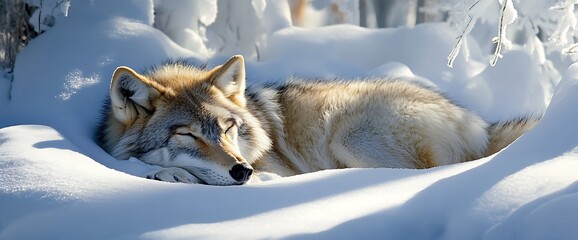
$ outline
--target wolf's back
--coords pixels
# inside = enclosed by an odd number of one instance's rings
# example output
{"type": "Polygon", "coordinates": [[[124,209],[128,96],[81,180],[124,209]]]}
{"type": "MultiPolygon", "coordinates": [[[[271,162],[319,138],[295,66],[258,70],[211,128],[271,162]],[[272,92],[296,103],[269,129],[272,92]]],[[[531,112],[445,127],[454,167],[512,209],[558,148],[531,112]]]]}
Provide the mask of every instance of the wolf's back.
{"type": "Polygon", "coordinates": [[[532,116],[528,117],[521,117],[512,119],[508,121],[500,122],[493,123],[488,129],[489,139],[488,147],[487,156],[491,155],[499,151],[509,145],[524,133],[529,130],[533,128],[540,120],[541,116],[532,116]]]}

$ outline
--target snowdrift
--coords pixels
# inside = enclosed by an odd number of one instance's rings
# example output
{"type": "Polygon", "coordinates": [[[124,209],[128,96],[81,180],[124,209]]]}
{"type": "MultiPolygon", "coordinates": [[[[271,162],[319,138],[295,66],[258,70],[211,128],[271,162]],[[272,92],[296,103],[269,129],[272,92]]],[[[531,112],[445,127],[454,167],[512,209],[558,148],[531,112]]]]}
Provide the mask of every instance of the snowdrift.
{"type": "Polygon", "coordinates": [[[513,50],[504,55],[496,67],[486,67],[489,57],[476,50],[474,39],[469,40],[472,50],[469,62],[459,55],[452,69],[446,66],[445,59],[453,44],[453,33],[443,24],[426,24],[411,28],[370,30],[347,25],[324,27],[311,30],[285,27],[271,32],[259,59],[247,60],[247,76],[250,84],[279,81],[294,74],[309,77],[324,78],[411,75],[439,89],[457,102],[479,113],[491,122],[527,114],[544,113],[542,122],[507,148],[493,156],[472,162],[423,170],[399,169],[353,169],[331,170],[260,182],[249,185],[223,187],[188,184],[173,184],[149,180],[139,177],[154,168],[135,159],[120,161],[112,158],[94,143],[93,137],[102,102],[107,96],[110,75],[119,64],[139,70],[169,58],[188,58],[211,65],[218,65],[229,56],[213,56],[209,58],[181,47],[152,26],[151,6],[101,1],[96,3],[74,3],[69,16],[31,43],[18,57],[12,85],[0,102],[0,239],[195,239],[199,238],[248,239],[276,238],[305,239],[578,239],[578,207],[578,114],[574,107],[578,99],[578,65],[570,66],[559,83],[550,81],[543,72],[533,67],[534,58],[522,50],[513,50]]]}

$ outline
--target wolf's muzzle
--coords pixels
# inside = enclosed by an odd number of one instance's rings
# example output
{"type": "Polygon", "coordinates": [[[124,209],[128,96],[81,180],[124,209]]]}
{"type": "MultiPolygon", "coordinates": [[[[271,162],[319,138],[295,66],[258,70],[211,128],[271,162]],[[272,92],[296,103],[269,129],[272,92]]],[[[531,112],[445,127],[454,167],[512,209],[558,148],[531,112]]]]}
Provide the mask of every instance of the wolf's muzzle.
{"type": "Polygon", "coordinates": [[[251,166],[244,164],[237,164],[232,167],[232,168],[229,172],[229,173],[233,179],[234,179],[241,184],[246,183],[250,178],[253,172],[253,168],[251,166]]]}

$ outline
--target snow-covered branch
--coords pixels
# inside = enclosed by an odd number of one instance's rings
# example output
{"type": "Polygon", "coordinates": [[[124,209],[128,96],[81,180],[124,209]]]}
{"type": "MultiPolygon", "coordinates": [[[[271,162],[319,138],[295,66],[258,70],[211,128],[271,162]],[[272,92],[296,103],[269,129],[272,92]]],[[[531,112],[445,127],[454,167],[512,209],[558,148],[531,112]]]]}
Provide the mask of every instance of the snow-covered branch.
{"type": "MultiPolygon", "coordinates": [[[[502,5],[500,12],[500,16],[498,26],[498,36],[491,40],[496,44],[494,55],[490,63],[490,65],[494,66],[498,59],[502,57],[501,54],[503,47],[510,48],[512,44],[510,40],[506,37],[507,26],[513,23],[517,18],[517,10],[515,9],[511,0],[500,0],[500,4],[502,5]]],[[[475,0],[466,11],[467,19],[457,39],[456,43],[448,56],[448,66],[452,67],[455,60],[461,49],[467,50],[467,47],[462,46],[466,39],[466,38],[473,28],[477,20],[483,15],[483,11],[491,5],[492,1],[488,0],[475,0]]],[[[465,58],[468,58],[467,53],[465,58]]]]}
{"type": "Polygon", "coordinates": [[[70,5],[70,0],[25,0],[26,4],[36,7],[36,10],[32,14],[30,18],[30,23],[34,28],[35,32],[41,33],[54,26],[55,22],[55,18],[59,16],[67,16],[70,5]]]}
{"type": "Polygon", "coordinates": [[[466,13],[468,18],[464,27],[457,39],[456,43],[452,49],[448,57],[448,61],[447,65],[450,67],[453,67],[453,64],[462,47],[462,43],[467,40],[466,39],[467,35],[470,33],[473,28],[475,24],[476,20],[474,16],[472,16],[472,9],[474,9],[480,2],[481,1],[477,0],[470,6],[466,13]]]}
{"type": "MultiPolygon", "coordinates": [[[[475,0],[466,6],[469,6],[465,12],[465,16],[467,19],[460,29],[461,29],[460,34],[457,38],[456,43],[448,56],[448,61],[447,65],[450,67],[453,67],[454,62],[459,53],[463,48],[464,52],[464,57],[469,58],[467,43],[467,37],[471,32],[480,16],[490,3],[490,0],[475,0]]],[[[456,14],[459,11],[455,11],[450,13],[456,14]]]]}
{"type": "Polygon", "coordinates": [[[510,40],[506,36],[506,32],[507,26],[513,23],[517,18],[517,12],[513,5],[513,3],[509,0],[502,0],[501,3],[502,5],[500,13],[500,19],[498,27],[498,36],[492,40],[496,44],[496,48],[494,53],[494,57],[490,61],[490,65],[494,67],[498,59],[502,57],[501,52],[503,47],[510,48],[512,44],[510,40]]]}
{"type": "Polygon", "coordinates": [[[578,43],[574,43],[576,44],[573,44],[568,47],[562,49],[561,52],[564,54],[573,54],[578,53],[578,43]]]}
{"type": "Polygon", "coordinates": [[[560,46],[564,46],[568,44],[574,36],[576,27],[578,23],[578,20],[574,12],[574,5],[578,4],[578,0],[565,0],[567,1],[560,2],[556,5],[550,8],[551,11],[558,11],[562,13],[559,23],[556,29],[553,33],[548,40],[560,46]]]}

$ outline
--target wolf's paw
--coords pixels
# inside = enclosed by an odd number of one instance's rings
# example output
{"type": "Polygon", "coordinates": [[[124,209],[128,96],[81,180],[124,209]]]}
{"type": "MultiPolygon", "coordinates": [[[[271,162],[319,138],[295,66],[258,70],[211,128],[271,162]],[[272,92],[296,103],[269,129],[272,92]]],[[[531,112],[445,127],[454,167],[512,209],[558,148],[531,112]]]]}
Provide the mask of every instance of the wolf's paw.
{"type": "Polygon", "coordinates": [[[202,181],[187,171],[181,168],[175,167],[171,167],[167,168],[162,168],[148,173],[146,176],[147,179],[151,179],[163,181],[168,182],[195,183],[201,183],[202,181]]]}

